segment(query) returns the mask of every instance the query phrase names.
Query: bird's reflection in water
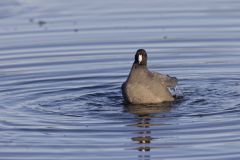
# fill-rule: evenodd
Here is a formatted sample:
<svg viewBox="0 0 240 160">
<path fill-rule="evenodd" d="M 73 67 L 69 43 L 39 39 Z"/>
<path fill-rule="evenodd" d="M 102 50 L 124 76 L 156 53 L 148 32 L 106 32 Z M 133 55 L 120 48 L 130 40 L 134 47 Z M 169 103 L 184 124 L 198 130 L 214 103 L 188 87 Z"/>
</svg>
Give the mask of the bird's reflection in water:
<svg viewBox="0 0 240 160">
<path fill-rule="evenodd" d="M 152 140 L 157 139 L 157 137 L 152 137 L 151 134 L 151 127 L 156 126 L 163 125 L 161 124 L 155 124 L 151 123 L 152 119 L 158 114 L 165 113 L 170 111 L 172 107 L 172 103 L 168 102 L 164 103 L 156 105 L 125 105 L 127 111 L 137 116 L 136 117 L 137 122 L 136 123 L 131 126 L 133 126 L 141 128 L 141 131 L 137 132 L 137 136 L 130 139 L 140 145 L 136 149 L 142 153 L 138 155 L 138 158 L 141 160 L 149 160 L 151 159 L 150 154 L 151 148 L 151 144 Z"/>
</svg>

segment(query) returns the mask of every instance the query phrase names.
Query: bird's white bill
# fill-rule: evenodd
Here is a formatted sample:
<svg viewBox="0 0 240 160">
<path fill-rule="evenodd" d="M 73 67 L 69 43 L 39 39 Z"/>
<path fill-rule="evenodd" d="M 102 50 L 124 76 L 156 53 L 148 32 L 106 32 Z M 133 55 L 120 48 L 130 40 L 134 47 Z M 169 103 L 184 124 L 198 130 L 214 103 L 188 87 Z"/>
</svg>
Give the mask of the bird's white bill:
<svg viewBox="0 0 240 160">
<path fill-rule="evenodd" d="M 139 65 L 142 61 L 142 55 L 140 55 L 139 54 L 138 59 Z"/>
</svg>

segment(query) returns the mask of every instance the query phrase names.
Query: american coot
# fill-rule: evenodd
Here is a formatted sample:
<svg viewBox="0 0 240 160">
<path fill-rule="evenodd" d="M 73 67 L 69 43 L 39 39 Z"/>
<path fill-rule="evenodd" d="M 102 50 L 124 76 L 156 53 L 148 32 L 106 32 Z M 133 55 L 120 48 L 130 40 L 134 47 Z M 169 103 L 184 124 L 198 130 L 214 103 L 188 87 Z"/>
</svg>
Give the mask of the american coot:
<svg viewBox="0 0 240 160">
<path fill-rule="evenodd" d="M 177 79 L 175 77 L 171 77 L 167 75 L 162 74 L 149 71 L 147 67 L 147 54 L 145 50 L 144 49 L 140 49 L 136 52 L 135 56 L 135 60 L 133 64 L 129 75 L 126 81 L 122 85 L 122 93 L 125 101 L 131 104 L 154 104 L 163 102 L 168 101 L 174 101 L 174 98 L 170 92 L 169 89 L 175 87 L 177 83 Z"/>
</svg>

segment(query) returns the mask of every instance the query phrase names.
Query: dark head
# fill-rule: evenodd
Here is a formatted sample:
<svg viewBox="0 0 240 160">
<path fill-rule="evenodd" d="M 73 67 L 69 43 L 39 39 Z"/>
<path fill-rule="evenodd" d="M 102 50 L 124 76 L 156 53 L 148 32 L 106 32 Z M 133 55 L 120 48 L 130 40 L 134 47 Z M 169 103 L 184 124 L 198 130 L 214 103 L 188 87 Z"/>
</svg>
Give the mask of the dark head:
<svg viewBox="0 0 240 160">
<path fill-rule="evenodd" d="M 147 54 L 145 50 L 144 49 L 141 49 L 137 50 L 137 51 L 135 55 L 135 59 L 134 63 L 141 65 L 145 65 L 146 67 L 147 63 Z"/>
</svg>

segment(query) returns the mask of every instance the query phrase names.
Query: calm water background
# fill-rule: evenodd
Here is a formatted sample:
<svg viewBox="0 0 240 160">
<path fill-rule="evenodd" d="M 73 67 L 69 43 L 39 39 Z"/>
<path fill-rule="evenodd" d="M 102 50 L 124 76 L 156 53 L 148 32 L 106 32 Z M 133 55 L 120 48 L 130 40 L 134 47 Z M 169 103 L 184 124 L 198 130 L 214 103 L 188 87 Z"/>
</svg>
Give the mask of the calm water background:
<svg viewBox="0 0 240 160">
<path fill-rule="evenodd" d="M 101 160 L 123 160 L 136 159 L 144 160 L 167 159 L 192 159 L 196 160 L 211 159 L 221 160 L 222 159 L 240 159 L 240 45 L 240 0 L 187 0 L 175 1 L 153 0 L 149 1 L 139 0 L 122 1 L 116 0 L 99 1 L 95 0 L 82 1 L 74 0 L 39 0 L 35 1 L 27 0 L 0 0 L 0 160 L 7 160 L 45 159 L 54 160 Z M 149 53 L 149 66 L 152 70 L 178 77 L 180 81 L 179 85 L 184 97 L 169 105 L 159 106 L 128 106 L 123 104 L 120 88 L 121 84 L 126 78 L 130 69 L 134 54 L 138 48 L 145 48 Z"/>
</svg>

